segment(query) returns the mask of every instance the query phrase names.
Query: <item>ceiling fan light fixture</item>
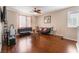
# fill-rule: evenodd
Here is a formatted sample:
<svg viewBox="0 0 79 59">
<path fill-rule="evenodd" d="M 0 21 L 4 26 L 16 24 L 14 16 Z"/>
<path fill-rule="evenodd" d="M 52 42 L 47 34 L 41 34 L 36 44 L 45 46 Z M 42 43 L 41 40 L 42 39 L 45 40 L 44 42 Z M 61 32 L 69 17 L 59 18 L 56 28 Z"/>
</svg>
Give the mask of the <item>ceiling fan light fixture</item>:
<svg viewBox="0 0 79 59">
<path fill-rule="evenodd" d="M 42 15 L 42 13 L 33 12 L 34 15 Z"/>
<path fill-rule="evenodd" d="M 35 15 L 39 14 L 35 12 L 34 12 Z"/>
</svg>

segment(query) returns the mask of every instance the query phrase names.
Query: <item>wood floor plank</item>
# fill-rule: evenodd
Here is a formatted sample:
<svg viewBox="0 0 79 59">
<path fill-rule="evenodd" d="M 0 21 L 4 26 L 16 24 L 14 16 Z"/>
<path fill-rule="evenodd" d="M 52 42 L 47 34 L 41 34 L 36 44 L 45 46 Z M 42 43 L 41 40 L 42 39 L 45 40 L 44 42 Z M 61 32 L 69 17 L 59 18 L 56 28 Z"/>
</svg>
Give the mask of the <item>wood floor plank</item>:
<svg viewBox="0 0 79 59">
<path fill-rule="evenodd" d="M 49 35 L 38 35 L 34 36 L 30 35 L 31 36 L 17 37 L 16 38 L 16 45 L 11 47 L 5 46 L 3 46 L 2 52 L 7 53 L 74 53 L 75 52 L 76 54 L 77 51 L 76 46 L 76 42 L 68 40 L 63 39 L 62 41 L 62 38 L 58 37 L 59 36 Z"/>
</svg>

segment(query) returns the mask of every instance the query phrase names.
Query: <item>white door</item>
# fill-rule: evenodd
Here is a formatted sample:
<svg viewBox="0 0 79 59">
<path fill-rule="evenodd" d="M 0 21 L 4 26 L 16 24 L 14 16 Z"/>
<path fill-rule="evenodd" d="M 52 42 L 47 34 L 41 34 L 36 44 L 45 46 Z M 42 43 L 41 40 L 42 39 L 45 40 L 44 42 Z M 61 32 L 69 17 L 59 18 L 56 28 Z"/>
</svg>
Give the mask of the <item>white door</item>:
<svg viewBox="0 0 79 59">
<path fill-rule="evenodd" d="M 77 49 L 79 53 L 79 26 L 77 29 Z"/>
</svg>

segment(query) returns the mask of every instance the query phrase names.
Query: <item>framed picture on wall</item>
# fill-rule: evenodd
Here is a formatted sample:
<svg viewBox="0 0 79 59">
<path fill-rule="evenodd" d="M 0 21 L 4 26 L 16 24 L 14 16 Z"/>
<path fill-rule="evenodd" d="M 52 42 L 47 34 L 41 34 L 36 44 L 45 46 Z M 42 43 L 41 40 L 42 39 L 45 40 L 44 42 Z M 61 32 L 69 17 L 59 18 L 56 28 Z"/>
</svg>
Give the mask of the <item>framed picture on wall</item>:
<svg viewBox="0 0 79 59">
<path fill-rule="evenodd" d="M 44 23 L 51 23 L 51 16 L 44 16 Z"/>
</svg>

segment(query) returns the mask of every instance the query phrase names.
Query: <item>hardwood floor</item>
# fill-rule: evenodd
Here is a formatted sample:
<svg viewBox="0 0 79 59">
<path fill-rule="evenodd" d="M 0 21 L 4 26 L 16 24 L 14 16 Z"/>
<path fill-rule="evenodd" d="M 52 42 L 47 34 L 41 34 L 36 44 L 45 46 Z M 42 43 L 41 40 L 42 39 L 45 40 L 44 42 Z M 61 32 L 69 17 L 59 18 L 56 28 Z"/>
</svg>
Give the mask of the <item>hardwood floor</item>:
<svg viewBox="0 0 79 59">
<path fill-rule="evenodd" d="M 74 53 L 75 52 L 76 54 L 77 51 L 76 46 L 76 42 L 74 41 L 67 40 L 63 39 L 62 41 L 62 38 L 55 35 L 29 35 L 31 36 L 17 37 L 16 38 L 16 45 L 11 47 L 3 46 L 2 52 L 7 53 L 27 53 L 25 52 L 30 53 Z"/>
</svg>

